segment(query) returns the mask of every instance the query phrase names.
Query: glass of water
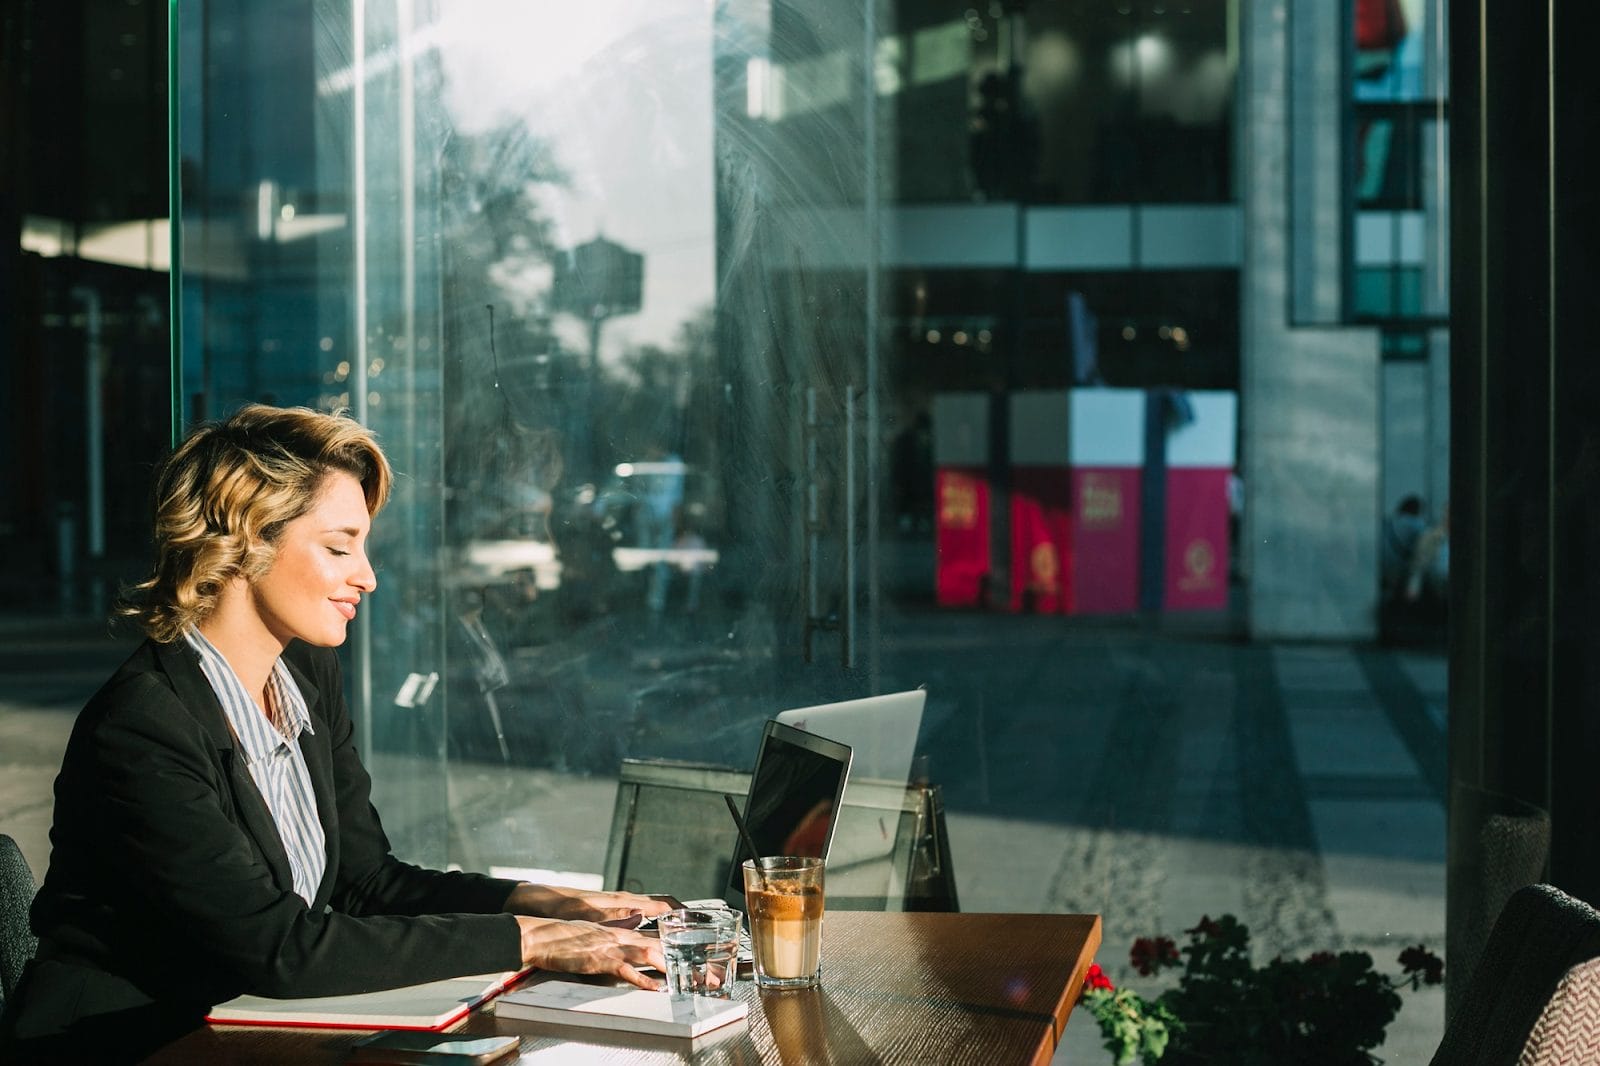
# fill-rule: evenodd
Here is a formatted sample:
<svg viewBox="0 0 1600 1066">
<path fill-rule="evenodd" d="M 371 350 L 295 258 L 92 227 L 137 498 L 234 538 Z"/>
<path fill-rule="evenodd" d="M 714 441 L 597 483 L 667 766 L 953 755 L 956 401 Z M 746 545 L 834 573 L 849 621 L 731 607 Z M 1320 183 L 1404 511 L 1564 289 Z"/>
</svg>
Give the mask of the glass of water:
<svg viewBox="0 0 1600 1066">
<path fill-rule="evenodd" d="M 682 908 L 658 916 L 657 924 L 665 958 L 669 992 L 674 994 L 730 998 L 736 971 L 742 913 L 731 909 L 700 909 Z"/>
</svg>

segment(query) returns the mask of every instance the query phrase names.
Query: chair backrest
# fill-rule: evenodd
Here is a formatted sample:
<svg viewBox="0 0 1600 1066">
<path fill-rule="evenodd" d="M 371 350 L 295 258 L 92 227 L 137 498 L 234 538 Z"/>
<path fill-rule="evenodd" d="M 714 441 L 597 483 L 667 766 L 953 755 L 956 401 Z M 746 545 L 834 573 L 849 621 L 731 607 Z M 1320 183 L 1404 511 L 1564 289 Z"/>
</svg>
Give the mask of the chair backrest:
<svg viewBox="0 0 1600 1066">
<path fill-rule="evenodd" d="M 606 860 L 605 887 L 637 892 L 668 892 L 685 899 L 721 897 L 725 891 L 735 832 L 722 796 L 727 792 L 742 797 L 749 789 L 750 773 L 719 766 L 662 761 L 624 759 L 619 769 L 619 781 Z"/>
<path fill-rule="evenodd" d="M 682 899 L 724 896 L 736 833 L 722 797 L 726 792 L 741 798 L 748 790 L 751 774 L 726 767 L 659 760 L 622 760 L 605 867 L 606 887 L 635 892 L 670 892 Z M 849 784 L 829 858 L 828 905 L 841 910 L 959 910 L 940 791 L 933 786 L 911 786 L 863 779 Z"/>
<path fill-rule="evenodd" d="M 1561 994 L 1562 1004 L 1554 1006 L 1561 984 L 1573 969 L 1600 958 L 1600 912 L 1547 884 L 1535 884 L 1515 892 L 1502 910 L 1432 1061 L 1433 1066 L 1509 1066 L 1523 1057 L 1546 1011 L 1565 1012 L 1579 1005 L 1578 997 L 1589 987 L 1590 972 L 1578 973 Z M 1548 1055 L 1552 1044 L 1543 1036 L 1545 1051 L 1533 1050 Z M 1541 1063 L 1566 1061 L 1547 1058 L 1532 1060 Z M 1590 1001 L 1588 1009 L 1594 1011 L 1596 1001 Z M 1596 1061 L 1591 1057 L 1573 1061 Z"/>
<path fill-rule="evenodd" d="M 37 942 L 29 926 L 28 912 L 37 887 L 25 858 L 13 839 L 8 835 L 0 834 L 0 1005 L 12 994 L 25 964 L 35 953 Z"/>
<path fill-rule="evenodd" d="M 1530 1034 L 1518 1062 L 1518 1066 L 1579 1066 L 1600 1061 L 1600 957 L 1571 968 L 1562 978 Z"/>
<path fill-rule="evenodd" d="M 1450 884 L 1446 926 L 1446 956 L 1452 973 L 1463 981 L 1449 980 L 1446 989 L 1446 1019 L 1453 1018 L 1465 989 L 1465 979 L 1475 972 L 1493 926 L 1512 894 L 1521 888 L 1542 881 L 1549 857 L 1551 827 L 1548 813 L 1526 802 L 1457 782 L 1451 791 Z"/>
</svg>

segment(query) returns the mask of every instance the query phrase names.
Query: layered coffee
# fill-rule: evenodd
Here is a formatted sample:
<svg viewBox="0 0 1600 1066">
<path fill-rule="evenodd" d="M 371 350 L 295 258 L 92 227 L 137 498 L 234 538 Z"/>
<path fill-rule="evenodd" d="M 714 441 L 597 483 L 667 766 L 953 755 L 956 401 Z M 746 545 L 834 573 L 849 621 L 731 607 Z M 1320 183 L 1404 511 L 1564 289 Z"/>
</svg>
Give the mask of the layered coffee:
<svg viewBox="0 0 1600 1066">
<path fill-rule="evenodd" d="M 798 856 L 770 856 L 742 864 L 756 977 L 760 987 L 789 989 L 812 987 L 819 982 L 825 879 L 825 865 L 821 858 Z"/>
<path fill-rule="evenodd" d="M 824 896 L 820 886 L 791 886 L 795 891 L 758 890 L 747 894 L 754 953 L 759 964 L 768 977 L 784 980 L 805 978 L 815 974 L 819 967 Z"/>
</svg>

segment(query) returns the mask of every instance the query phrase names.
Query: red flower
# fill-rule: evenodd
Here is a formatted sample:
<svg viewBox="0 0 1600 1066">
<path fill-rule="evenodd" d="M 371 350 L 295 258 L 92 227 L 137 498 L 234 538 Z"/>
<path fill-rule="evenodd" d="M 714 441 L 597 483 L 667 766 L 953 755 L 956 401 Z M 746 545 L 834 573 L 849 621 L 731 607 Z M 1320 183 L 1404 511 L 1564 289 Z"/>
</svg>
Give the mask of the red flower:
<svg viewBox="0 0 1600 1066">
<path fill-rule="evenodd" d="M 1423 984 L 1433 985 L 1441 983 L 1443 979 L 1443 962 L 1422 944 L 1404 949 L 1399 956 L 1399 961 L 1405 974 L 1420 974 Z"/>
<path fill-rule="evenodd" d="M 1136 939 L 1130 951 L 1130 962 L 1142 976 L 1149 976 L 1159 971 L 1162 967 L 1179 961 L 1179 954 L 1175 942 L 1167 937 L 1141 938 Z"/>
<path fill-rule="evenodd" d="M 1112 990 L 1114 985 L 1101 968 L 1099 964 L 1091 964 L 1085 976 L 1084 987 L 1085 991 L 1100 990 Z"/>
</svg>

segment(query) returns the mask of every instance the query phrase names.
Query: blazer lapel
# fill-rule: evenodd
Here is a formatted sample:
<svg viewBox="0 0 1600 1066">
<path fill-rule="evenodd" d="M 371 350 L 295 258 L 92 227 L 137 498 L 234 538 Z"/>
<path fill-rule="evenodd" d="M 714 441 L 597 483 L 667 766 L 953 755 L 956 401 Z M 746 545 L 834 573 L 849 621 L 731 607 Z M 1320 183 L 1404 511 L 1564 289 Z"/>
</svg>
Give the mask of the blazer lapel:
<svg viewBox="0 0 1600 1066">
<path fill-rule="evenodd" d="M 251 775 L 219 701 L 200 667 L 197 655 L 181 640 L 156 646 L 159 659 L 182 703 L 211 736 L 218 749 L 218 756 L 225 773 L 233 804 L 241 825 L 254 841 L 267 863 L 277 885 L 292 892 L 293 880 L 289 860 L 275 823 Z"/>
<path fill-rule="evenodd" d="M 312 910 L 319 911 L 331 898 L 339 857 L 339 821 L 331 758 L 331 726 L 321 703 L 321 692 L 305 672 L 285 657 L 284 662 L 304 699 L 313 724 L 313 732 L 300 734 L 299 743 L 313 788 L 319 819 L 324 829 L 326 862 L 323 878 L 314 896 Z"/>
</svg>

